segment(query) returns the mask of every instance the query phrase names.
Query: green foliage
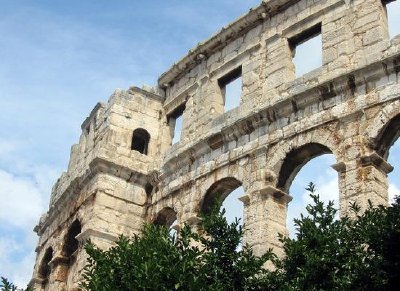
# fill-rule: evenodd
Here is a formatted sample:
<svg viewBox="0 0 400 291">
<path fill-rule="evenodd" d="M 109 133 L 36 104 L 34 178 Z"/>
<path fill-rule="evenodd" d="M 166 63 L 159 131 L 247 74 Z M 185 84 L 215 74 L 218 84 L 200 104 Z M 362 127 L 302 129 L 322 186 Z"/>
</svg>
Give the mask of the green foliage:
<svg viewBox="0 0 400 291">
<path fill-rule="evenodd" d="M 84 272 L 84 280 L 81 286 L 84 290 L 259 290 L 395 290 L 400 284 L 400 197 L 389 207 L 380 206 L 375 208 L 371 206 L 361 215 L 358 205 L 351 205 L 354 212 L 353 218 L 345 217 L 339 220 L 332 202 L 323 203 L 315 191 L 315 187 L 311 182 L 307 189 L 314 202 L 306 208 L 308 214 L 295 220 L 297 237 L 293 239 L 284 236 L 280 236 L 286 256 L 282 258 L 276 257 L 271 250 L 261 257 L 256 257 L 249 246 L 240 247 L 244 231 L 237 220 L 229 225 L 224 217 L 224 210 L 218 211 L 220 203 L 209 214 L 202 217 L 199 233 L 193 232 L 188 225 L 182 229 L 178 237 L 171 237 L 167 228 L 151 225 L 146 225 L 141 236 L 135 236 L 131 239 L 121 236 L 115 246 L 106 251 L 101 250 L 90 243 L 85 246 L 90 258 Z M 267 261 L 273 268 L 265 269 Z"/>
<path fill-rule="evenodd" d="M 20 289 L 12 283 L 8 281 L 8 279 L 1 277 L 0 287 L 0 291 L 24 291 L 24 289 Z M 25 291 L 33 291 L 32 289 L 28 287 Z"/>
<path fill-rule="evenodd" d="M 394 290 L 394 286 L 399 286 L 400 271 L 400 212 L 399 199 L 390 207 L 380 206 L 374 209 L 371 204 L 364 214 L 359 215 L 359 209 L 356 205 L 352 207 L 356 217 L 354 220 L 344 216 L 341 220 L 335 218 L 337 211 L 330 201 L 326 206 L 315 192 L 315 186 L 311 183 L 307 189 L 313 199 L 313 204 L 307 206 L 308 216 L 302 216 L 295 221 L 298 236 L 294 239 L 281 236 L 280 240 L 283 244 L 286 255 L 282 260 L 276 261 L 276 280 L 279 285 L 279 289 L 296 290 Z"/>
<path fill-rule="evenodd" d="M 243 231 L 238 220 L 229 225 L 223 215 L 225 210 L 218 212 L 218 204 L 209 215 L 202 217 L 201 230 L 201 235 L 192 231 L 189 226 L 184 226 L 178 237 L 170 236 L 168 229 L 164 227 L 152 225 L 145 225 L 141 236 L 135 235 L 131 239 L 121 236 L 114 247 L 104 251 L 89 243 L 84 247 L 89 255 L 88 263 L 84 271 L 84 280 L 80 286 L 85 290 L 193 290 L 250 290 L 258 281 L 257 277 L 266 272 L 262 266 L 272 254 L 271 252 L 260 258 L 256 257 L 248 246 L 240 247 Z"/>
<path fill-rule="evenodd" d="M 116 246 L 111 248 L 107 251 L 102 251 L 90 243 L 86 245 L 86 251 L 90 255 L 88 268 L 86 268 L 84 277 L 88 280 L 82 285 L 89 290 L 134 290 L 138 289 L 149 290 L 174 290 L 179 282 L 196 281 L 190 274 L 196 274 L 196 266 L 190 263 L 198 256 L 198 252 L 194 249 L 185 251 L 186 247 L 185 242 L 176 239 L 170 236 L 167 229 L 163 227 L 158 227 L 151 225 L 146 225 L 143 230 L 142 237 L 135 236 L 130 240 L 122 235 L 117 242 Z"/>
<path fill-rule="evenodd" d="M 3 291 L 16 291 L 17 289 L 17 287 L 6 279 L 7 278 L 1 277 L 0 290 Z"/>
</svg>

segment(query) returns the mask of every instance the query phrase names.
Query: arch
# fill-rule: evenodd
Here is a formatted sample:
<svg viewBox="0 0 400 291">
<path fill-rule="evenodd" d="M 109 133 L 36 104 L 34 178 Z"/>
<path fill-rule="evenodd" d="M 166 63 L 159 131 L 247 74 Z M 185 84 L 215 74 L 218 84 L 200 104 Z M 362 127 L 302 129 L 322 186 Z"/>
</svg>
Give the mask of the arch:
<svg viewBox="0 0 400 291">
<path fill-rule="evenodd" d="M 384 151 L 391 147 L 389 139 L 393 145 L 396 140 L 395 136 L 390 136 L 394 132 L 390 132 L 389 126 L 396 126 L 395 120 L 399 118 L 400 99 L 397 100 L 385 105 L 376 113 L 374 117 L 368 119 L 364 133 L 364 138 L 368 141 L 368 145 L 371 150 L 379 151 L 382 157 L 387 156 L 387 152 Z M 380 146 L 386 138 L 387 141 L 385 146 Z M 389 136 L 384 135 L 389 134 Z M 399 127 L 396 128 L 399 130 Z"/>
<path fill-rule="evenodd" d="M 223 201 L 230 193 L 239 187 L 242 186 L 242 182 L 241 182 L 235 178 L 231 177 L 227 177 L 219 180 L 211 185 L 204 196 L 202 200 L 200 208 L 202 212 L 206 213 L 210 212 L 215 202 L 219 200 Z"/>
<path fill-rule="evenodd" d="M 146 130 L 142 128 L 138 128 L 133 131 L 131 146 L 131 150 L 134 150 L 142 154 L 147 155 L 148 153 L 148 148 L 150 140 L 150 135 L 147 130 Z"/>
<path fill-rule="evenodd" d="M 165 207 L 160 211 L 159 211 L 156 217 L 153 222 L 156 225 L 160 225 L 170 228 L 177 219 L 177 214 L 173 208 L 169 207 Z"/>
<path fill-rule="evenodd" d="M 312 159 L 318 156 L 325 154 L 332 154 L 332 152 L 327 146 L 317 143 L 308 143 L 297 148 L 293 149 L 288 153 L 284 159 L 278 175 L 277 187 L 287 193 L 293 180 L 296 175 L 304 165 Z"/>
<path fill-rule="evenodd" d="M 240 182 L 246 192 L 252 188 L 254 178 L 251 172 L 252 162 L 248 157 L 243 157 L 234 164 L 228 164 L 221 167 L 213 168 L 209 171 L 211 173 L 205 176 L 198 180 L 196 180 L 196 186 L 201 196 L 199 199 L 201 200 L 205 193 L 216 183 L 224 179 L 234 179 Z"/>
<path fill-rule="evenodd" d="M 387 160 L 389 153 L 390 148 L 399 137 L 400 135 L 400 114 L 397 114 L 397 115 L 387 122 L 385 126 L 381 129 L 376 138 L 374 144 L 374 149 L 380 156 L 386 160 Z"/>
<path fill-rule="evenodd" d="M 80 221 L 77 218 L 71 225 L 65 237 L 64 243 L 63 250 L 64 255 L 71 261 L 75 252 L 77 251 L 79 246 L 79 242 L 76 238 L 77 235 L 81 233 L 81 229 L 82 229 Z"/>
<path fill-rule="evenodd" d="M 41 279 L 45 280 L 45 282 L 47 281 L 51 272 L 51 269 L 49 264 L 53 257 L 53 251 L 52 247 L 48 247 L 50 248 L 47 248 L 43 257 L 41 263 L 39 267 L 38 274 Z"/>
<path fill-rule="evenodd" d="M 272 173 L 276 173 L 277 176 L 280 171 L 283 163 L 289 153 L 295 149 L 299 148 L 308 144 L 315 143 L 320 144 L 329 149 L 329 153 L 333 153 L 337 161 L 339 160 L 342 155 L 340 148 L 340 142 L 343 138 L 338 129 L 339 124 L 337 122 L 333 122 L 325 125 L 323 128 L 316 128 L 297 135 L 289 139 L 284 139 L 277 143 L 270 146 L 267 155 L 267 160 L 268 168 Z M 277 185 L 278 176 L 274 180 L 275 185 Z"/>
</svg>

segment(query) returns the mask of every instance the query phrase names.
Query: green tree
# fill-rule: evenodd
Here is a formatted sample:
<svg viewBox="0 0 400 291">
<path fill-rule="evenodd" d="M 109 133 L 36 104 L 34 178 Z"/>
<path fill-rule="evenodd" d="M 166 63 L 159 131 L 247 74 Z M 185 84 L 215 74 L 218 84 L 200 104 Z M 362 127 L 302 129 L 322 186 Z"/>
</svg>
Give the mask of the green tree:
<svg viewBox="0 0 400 291">
<path fill-rule="evenodd" d="M 8 281 L 9 280 L 3 277 L 1 277 L 0 290 L 3 291 L 16 291 L 17 289 L 17 287 L 12 283 Z"/>
<path fill-rule="evenodd" d="M 326 206 L 315 193 L 315 186 L 311 183 L 307 189 L 313 199 L 313 204 L 307 206 L 307 216 L 301 215 L 300 219 L 295 219 L 297 234 L 296 238 L 280 237 L 286 256 L 280 260 L 275 261 L 277 269 L 274 274 L 279 289 L 296 290 L 394 290 L 399 287 L 400 270 L 399 266 L 400 260 L 400 212 L 399 197 L 391 207 L 380 206 L 375 208 L 371 205 L 363 214 L 359 214 L 359 207 L 352 205 L 352 211 L 356 213 L 354 220 L 346 216 L 339 220 L 335 218 L 337 211 L 330 201 Z"/>
<path fill-rule="evenodd" d="M 89 255 L 88 263 L 84 271 L 84 279 L 81 286 L 84 290 L 192 290 L 250 290 L 258 281 L 266 271 L 263 266 L 270 256 L 273 256 L 271 252 L 259 258 L 254 255 L 251 249 L 247 245 L 240 248 L 243 231 L 237 220 L 229 225 L 224 217 L 224 210 L 218 211 L 220 203 L 212 210 L 210 214 L 202 217 L 200 228 L 201 235 L 192 231 L 189 226 L 184 226 L 178 237 L 170 235 L 167 228 L 150 224 L 145 226 L 141 236 L 135 235 L 131 239 L 121 236 L 114 247 L 104 251 L 89 243 L 84 247 Z"/>
<path fill-rule="evenodd" d="M 3 277 L 1 277 L 0 287 L 0 291 L 24 291 L 24 289 L 21 289 L 19 288 L 8 280 L 7 278 Z M 28 287 L 25 291 L 32 291 L 32 289 Z"/>
<path fill-rule="evenodd" d="M 380 206 L 375 208 L 371 206 L 361 215 L 357 206 L 352 204 L 353 216 L 336 219 L 337 211 L 331 202 L 324 204 L 315 192 L 315 187 L 311 182 L 308 189 L 313 200 L 313 204 L 306 206 L 307 214 L 295 220 L 297 235 L 294 239 L 283 236 L 279 236 L 286 255 L 282 258 L 275 257 L 270 249 L 263 257 L 256 257 L 249 246 L 240 247 L 244 231 L 237 220 L 229 225 L 224 217 L 224 210 L 219 211 L 219 205 L 208 215 L 202 217 L 199 232 L 194 232 L 186 225 L 177 237 L 171 236 L 166 228 L 152 225 L 146 225 L 141 236 L 135 236 L 131 239 L 121 236 L 115 246 L 105 251 L 99 249 L 90 243 L 85 246 L 89 256 L 82 284 L 84 290 L 261 290 L 396 290 L 400 284 L 400 198 L 397 198 L 394 204 L 388 207 Z M 268 270 L 264 268 L 268 261 L 275 267 Z"/>
</svg>

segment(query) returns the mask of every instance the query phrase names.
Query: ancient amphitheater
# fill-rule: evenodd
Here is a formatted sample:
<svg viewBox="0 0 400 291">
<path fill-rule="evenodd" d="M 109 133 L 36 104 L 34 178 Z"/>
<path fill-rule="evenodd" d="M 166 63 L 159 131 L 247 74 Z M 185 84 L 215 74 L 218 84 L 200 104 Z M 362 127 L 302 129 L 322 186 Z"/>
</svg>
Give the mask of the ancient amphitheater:
<svg viewBox="0 0 400 291">
<path fill-rule="evenodd" d="M 157 88 L 137 87 L 115 91 L 107 102 L 97 104 L 82 125 L 82 133 L 78 144 L 72 146 L 69 166 L 54 185 L 48 212 L 42 216 L 35 230 L 40 237 L 32 283 L 39 290 L 75 290 L 86 257 L 81 244 L 88 239 L 105 248 L 121 234 L 138 233 L 144 222 L 152 221 L 169 226 L 177 219 L 179 225 L 186 223 L 197 226 L 200 211 L 209 209 L 215 195 L 225 197 L 240 185 L 246 194 L 240 199 L 244 205 L 245 240 L 259 254 L 271 246 L 280 253 L 277 233 L 286 233 L 287 207 L 292 198 L 288 193 L 289 186 L 299 169 L 312 158 L 325 153 L 334 153 L 339 182 L 340 212 L 346 213 L 349 202 L 356 201 L 365 207 L 369 198 L 374 204 L 387 203 L 388 189 L 387 175 L 392 169 L 387 159 L 389 149 L 400 133 L 400 36 L 389 39 L 386 6 L 390 1 L 368 0 L 266 0 L 192 50 L 159 78 Z M 322 65 L 301 77 L 296 77 L 293 59 L 297 46 L 317 35 L 322 37 Z M 240 105 L 230 110 L 225 109 L 225 88 L 236 78 L 241 78 L 242 86 Z M 177 119 L 183 123 L 180 141 L 172 144 Z"/>
</svg>

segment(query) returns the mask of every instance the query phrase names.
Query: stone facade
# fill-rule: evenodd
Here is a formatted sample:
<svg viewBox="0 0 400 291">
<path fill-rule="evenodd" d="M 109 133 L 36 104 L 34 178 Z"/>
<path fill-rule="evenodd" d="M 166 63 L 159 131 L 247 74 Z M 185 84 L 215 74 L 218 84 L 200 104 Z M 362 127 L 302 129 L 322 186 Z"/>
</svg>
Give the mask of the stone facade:
<svg viewBox="0 0 400 291">
<path fill-rule="evenodd" d="M 336 159 L 335 169 L 339 178 L 340 213 L 347 213 L 349 202 L 357 201 L 364 209 L 369 199 L 375 204 L 385 204 L 388 200 L 387 174 L 393 169 L 387 162 L 388 150 L 400 133 L 400 36 L 390 39 L 388 35 L 386 3 L 378 0 L 267 0 L 192 50 L 159 78 L 157 88 L 116 90 L 106 105 L 98 103 L 83 124 L 79 144 L 72 146 L 69 166 L 53 187 L 49 210 L 41 219 L 35 230 L 40 237 L 32 283 L 39 290 L 75 290 L 86 258 L 82 245 L 88 238 L 103 248 L 109 247 L 119 234 L 129 235 L 140 232 L 143 223 L 152 221 L 170 226 L 174 221 L 196 225 L 199 220 L 199 212 L 207 208 L 216 194 L 224 197 L 241 185 L 246 193 L 240 200 L 244 203 L 245 240 L 259 255 L 271 246 L 280 254 L 278 233 L 287 233 L 286 226 L 287 205 L 291 200 L 288 190 L 295 175 L 306 162 L 320 154 L 333 153 Z M 296 79 L 293 55 L 297 45 L 318 34 L 322 37 L 322 63 L 320 67 Z M 242 77 L 241 104 L 237 107 L 224 113 L 224 83 L 236 76 Z M 183 125 L 180 142 L 172 144 L 175 120 L 182 117 Z"/>
</svg>

